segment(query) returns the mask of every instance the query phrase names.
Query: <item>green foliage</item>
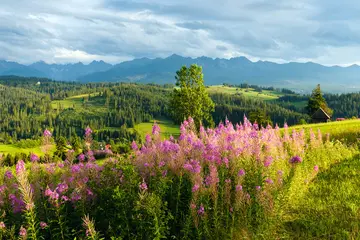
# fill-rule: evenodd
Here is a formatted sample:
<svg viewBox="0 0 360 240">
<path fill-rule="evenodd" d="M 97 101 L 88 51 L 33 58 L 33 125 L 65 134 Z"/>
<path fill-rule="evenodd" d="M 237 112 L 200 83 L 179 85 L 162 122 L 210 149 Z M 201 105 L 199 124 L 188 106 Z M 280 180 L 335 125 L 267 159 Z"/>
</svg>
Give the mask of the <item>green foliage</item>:
<svg viewBox="0 0 360 240">
<path fill-rule="evenodd" d="M 307 124 L 306 120 L 302 118 L 303 119 L 300 119 L 298 123 L 299 125 L 303 125 Z"/>
<path fill-rule="evenodd" d="M 249 119 L 251 122 L 255 122 L 260 126 L 266 127 L 268 125 L 272 126 L 272 122 L 270 118 L 266 113 L 264 110 L 263 110 L 257 109 L 259 110 L 251 111 L 249 115 Z"/>
<path fill-rule="evenodd" d="M 61 136 L 56 140 L 56 148 L 55 155 L 56 155 L 62 159 L 64 160 L 66 157 L 66 153 L 68 149 L 67 148 L 67 143 L 65 138 Z"/>
<path fill-rule="evenodd" d="M 316 88 L 313 91 L 308 101 L 308 104 L 306 108 L 310 116 L 314 114 L 319 108 L 322 108 L 325 112 L 331 116 L 333 112 L 327 105 L 326 101 L 322 94 L 320 87 L 320 84 L 318 84 Z"/>
<path fill-rule="evenodd" d="M 170 109 L 172 116 L 176 123 L 180 123 L 186 119 L 191 116 L 194 120 L 197 126 L 200 126 L 200 124 L 209 125 L 213 125 L 213 120 L 211 114 L 214 110 L 214 103 L 209 97 L 204 84 L 202 69 L 199 65 L 193 64 L 188 69 L 185 65 L 178 71 L 176 73 L 176 86 L 180 88 L 174 88 L 170 101 Z"/>
<path fill-rule="evenodd" d="M 251 112 L 259 110 L 264 111 L 266 110 L 266 113 L 274 124 L 281 126 L 286 122 L 289 125 L 296 125 L 301 118 L 308 119 L 309 117 L 308 115 L 296 112 L 282 107 L 275 103 L 262 101 L 257 99 L 248 98 L 240 95 L 220 94 L 212 94 L 210 95 L 216 105 L 215 107 L 215 111 L 213 114 L 214 119 L 217 124 L 222 121 L 227 117 L 230 122 L 237 123 L 243 121 L 244 115 L 249 116 Z"/>
<path fill-rule="evenodd" d="M 80 137 L 79 137 L 74 134 L 71 139 L 71 143 L 72 149 L 76 152 L 78 152 L 80 150 L 81 146 L 81 141 Z"/>
</svg>

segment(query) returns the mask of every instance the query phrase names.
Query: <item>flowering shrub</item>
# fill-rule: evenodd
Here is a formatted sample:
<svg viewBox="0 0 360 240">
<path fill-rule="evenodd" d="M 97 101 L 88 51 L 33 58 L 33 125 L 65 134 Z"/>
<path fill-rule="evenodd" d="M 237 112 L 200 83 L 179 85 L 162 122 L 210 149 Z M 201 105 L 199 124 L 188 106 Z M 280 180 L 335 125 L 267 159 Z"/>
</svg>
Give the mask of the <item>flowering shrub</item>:
<svg viewBox="0 0 360 240">
<path fill-rule="evenodd" d="M 286 213 L 302 196 L 306 192 L 309 182 L 318 175 L 319 170 L 325 170 L 333 163 L 352 156 L 353 151 L 338 142 L 324 141 L 320 132 L 316 135 L 311 131 L 308 136 L 302 131 L 289 133 L 287 127 L 282 131 L 276 127 L 259 128 L 258 124 L 252 124 L 245 118 L 243 124 L 233 125 L 227 121 L 214 129 L 196 129 L 191 117 L 181 125 L 181 134 L 178 139 L 161 140 L 159 127 L 155 125 L 151 135 L 146 136 L 145 144 L 141 146 L 134 142 L 132 144 L 133 154 L 127 159 L 111 157 L 101 164 L 95 162 L 96 155 L 111 154 L 108 149 L 101 152 L 88 150 L 77 156 L 78 163 L 74 162 L 76 156 L 69 151 L 65 162 L 40 164 L 36 159 L 26 165 L 20 160 L 16 166 L 16 171 L 9 169 L 3 172 L 0 187 L 0 236 L 5 239 L 11 239 L 15 236 L 36 239 L 44 238 L 65 239 L 83 238 L 97 239 L 102 238 L 109 239 L 115 235 L 119 239 L 157 239 L 166 238 L 189 239 L 233 239 L 262 237 L 269 240 L 278 235 L 277 228 L 282 222 Z M 90 147 L 91 130 L 86 130 L 87 139 Z"/>
</svg>

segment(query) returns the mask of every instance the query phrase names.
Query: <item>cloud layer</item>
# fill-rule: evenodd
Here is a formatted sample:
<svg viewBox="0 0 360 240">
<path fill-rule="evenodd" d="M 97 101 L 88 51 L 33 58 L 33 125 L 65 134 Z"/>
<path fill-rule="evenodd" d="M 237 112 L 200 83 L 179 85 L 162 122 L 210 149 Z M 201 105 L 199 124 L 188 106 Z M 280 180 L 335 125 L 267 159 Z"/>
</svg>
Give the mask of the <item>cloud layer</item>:
<svg viewBox="0 0 360 240">
<path fill-rule="evenodd" d="M 194 57 L 203 56 L 225 58 L 245 56 L 253 60 L 267 60 L 279 62 L 300 61 L 312 61 L 327 65 L 348 65 L 359 63 L 360 47 L 360 2 L 353 0 L 343 2 L 332 0 L 240 0 L 180 0 L 64 0 L 60 1 L 54 0 L 0 0 L 0 59 L 15 61 L 26 64 L 41 60 L 51 63 L 88 62 L 95 60 L 102 60 L 113 63 L 141 57 L 165 57 L 174 53 L 184 56 Z"/>
</svg>

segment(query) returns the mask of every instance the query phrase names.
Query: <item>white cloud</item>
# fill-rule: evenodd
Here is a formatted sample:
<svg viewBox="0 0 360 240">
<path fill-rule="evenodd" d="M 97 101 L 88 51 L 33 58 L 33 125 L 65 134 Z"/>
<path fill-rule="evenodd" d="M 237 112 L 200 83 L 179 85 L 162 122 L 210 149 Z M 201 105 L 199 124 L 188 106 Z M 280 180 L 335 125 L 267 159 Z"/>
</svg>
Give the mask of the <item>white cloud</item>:
<svg viewBox="0 0 360 240">
<path fill-rule="evenodd" d="M 103 60 L 110 63 L 115 63 L 123 61 L 129 60 L 132 58 L 130 57 L 124 57 L 126 56 L 121 57 L 108 55 L 102 55 L 90 54 L 83 51 L 77 50 L 72 50 L 64 48 L 56 48 L 52 50 L 53 54 L 53 62 L 78 62 L 89 63 L 94 60 Z"/>
<path fill-rule="evenodd" d="M 65 0 L 61 1 L 23 0 L 0 0 L 0 59 L 6 59 L 25 63 L 29 63 L 40 60 L 59 63 L 98 60 L 108 61 L 113 63 L 138 57 L 164 57 L 175 53 L 185 56 L 195 57 L 202 56 L 231 58 L 237 56 L 245 56 L 253 60 L 270 60 L 278 62 L 295 61 L 314 61 L 325 64 L 349 64 L 357 62 L 356 55 L 360 52 L 359 27 L 360 18 L 357 13 L 360 8 L 360 3 L 354 0 L 348 1 L 353 4 L 341 4 L 334 0 L 279 0 L 275 1 L 257 0 L 229 0 L 221 2 L 214 0 L 133 0 Z"/>
</svg>

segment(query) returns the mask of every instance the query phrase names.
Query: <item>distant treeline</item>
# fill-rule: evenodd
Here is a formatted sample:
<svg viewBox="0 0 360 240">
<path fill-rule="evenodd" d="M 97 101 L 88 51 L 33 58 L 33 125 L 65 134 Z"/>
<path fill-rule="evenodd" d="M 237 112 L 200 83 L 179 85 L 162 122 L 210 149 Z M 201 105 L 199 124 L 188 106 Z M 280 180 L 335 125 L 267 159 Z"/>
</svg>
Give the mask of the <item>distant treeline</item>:
<svg viewBox="0 0 360 240">
<path fill-rule="evenodd" d="M 329 107 L 334 110 L 333 119 L 340 118 L 351 118 L 356 117 L 357 119 L 360 115 L 360 93 L 335 94 L 324 93 L 324 97 Z M 299 107 L 296 103 L 303 103 L 308 101 L 310 95 L 286 95 L 279 98 L 276 102 L 281 106 L 290 110 L 299 112 L 304 113 L 306 112 L 304 106 L 300 105 Z"/>
</svg>

